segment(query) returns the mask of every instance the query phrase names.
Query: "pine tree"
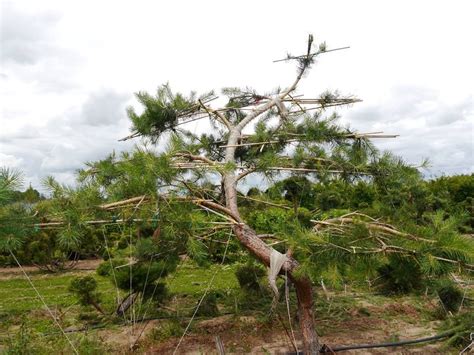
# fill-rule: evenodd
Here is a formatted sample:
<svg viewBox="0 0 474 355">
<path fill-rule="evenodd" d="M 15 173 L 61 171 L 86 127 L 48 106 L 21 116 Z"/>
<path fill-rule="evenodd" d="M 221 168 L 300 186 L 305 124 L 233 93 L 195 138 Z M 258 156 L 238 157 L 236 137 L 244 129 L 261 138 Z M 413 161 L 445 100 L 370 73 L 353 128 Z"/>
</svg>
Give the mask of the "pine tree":
<svg viewBox="0 0 474 355">
<path fill-rule="evenodd" d="M 189 97 L 179 94 L 173 94 L 168 84 L 159 88 L 156 96 L 145 93 L 136 94 L 144 109 L 143 113 L 137 114 L 133 108 L 128 109 L 128 113 L 133 125 L 133 134 L 127 138 L 142 136 L 148 138 L 154 143 L 168 141 L 168 149 L 165 153 L 173 179 L 172 189 L 177 196 L 184 193 L 197 205 L 225 216 L 232 224 L 232 230 L 240 244 L 265 265 L 269 266 L 274 249 L 266 244 L 241 216 L 238 199 L 238 186 L 251 174 L 259 174 L 275 179 L 288 174 L 308 174 L 320 180 L 338 176 L 349 179 L 371 173 L 371 159 L 375 159 L 375 150 L 368 140 L 373 134 L 359 134 L 337 124 L 337 113 L 326 114 L 327 109 L 359 102 L 357 98 L 342 95 L 337 92 L 326 92 L 315 98 L 304 99 L 296 95 L 297 86 L 319 56 L 329 51 L 324 42 L 313 50 L 313 38 L 310 34 L 306 54 L 299 56 L 288 55 L 287 60 L 297 62 L 297 75 L 293 83 L 285 89 L 263 94 L 252 89 L 226 88 L 221 91 L 228 99 L 226 106 L 218 109 L 212 108 L 210 103 L 214 98 L 213 92 L 197 97 L 193 92 Z M 300 264 L 293 256 L 293 249 L 288 249 L 280 272 L 287 275 L 294 284 L 298 300 L 300 326 L 303 337 L 305 353 L 318 353 L 320 346 L 314 325 L 312 284 L 308 275 L 298 271 Z M 198 136 L 186 129 L 186 123 L 207 117 L 214 128 L 214 132 Z M 220 181 L 216 190 L 218 197 L 210 200 L 201 187 L 213 179 L 212 175 L 217 175 Z M 244 130 L 254 125 L 253 134 L 243 134 Z"/>
</svg>

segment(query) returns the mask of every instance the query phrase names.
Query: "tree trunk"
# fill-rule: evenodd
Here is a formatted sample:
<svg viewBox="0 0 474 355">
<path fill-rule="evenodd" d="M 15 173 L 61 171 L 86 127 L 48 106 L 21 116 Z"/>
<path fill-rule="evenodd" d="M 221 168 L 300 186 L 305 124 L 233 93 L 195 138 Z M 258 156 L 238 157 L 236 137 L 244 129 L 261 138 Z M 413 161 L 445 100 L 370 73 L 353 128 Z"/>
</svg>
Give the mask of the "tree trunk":
<svg viewBox="0 0 474 355">
<path fill-rule="evenodd" d="M 133 305 L 138 295 L 138 293 L 134 292 L 132 292 L 125 298 L 117 308 L 116 313 L 119 316 L 123 316 L 128 309 Z"/>
<path fill-rule="evenodd" d="M 306 277 L 298 278 L 293 276 L 292 271 L 299 266 L 297 261 L 292 258 L 283 265 L 282 271 L 286 270 L 295 287 L 297 295 L 299 317 L 299 323 L 303 340 L 303 350 L 304 354 L 318 354 L 320 347 L 318 336 L 315 329 L 313 310 L 313 298 L 312 285 L 310 279 Z M 234 232 L 241 244 L 263 263 L 268 267 L 270 263 L 270 259 L 271 247 L 265 244 L 249 226 L 245 224 L 240 224 L 233 227 Z"/>
<path fill-rule="evenodd" d="M 313 310 L 313 295 L 311 282 L 308 278 L 296 279 L 290 275 L 290 277 L 295 287 L 297 295 L 300 330 L 302 334 L 304 346 L 303 350 L 304 354 L 318 354 L 320 349 L 319 340 L 315 328 Z"/>
<path fill-rule="evenodd" d="M 98 303 L 92 298 L 88 298 L 89 303 L 100 313 L 102 314 L 106 314 L 105 313 Z"/>
<path fill-rule="evenodd" d="M 240 243 L 265 265 L 269 266 L 272 247 L 265 244 L 263 240 L 258 237 L 256 232 L 245 223 L 240 217 L 237 198 L 237 188 L 238 178 L 234 170 L 224 173 L 222 180 L 226 206 L 231 213 L 238 224 L 234 224 L 232 228 Z M 307 277 L 299 278 L 294 277 L 292 273 L 300 264 L 288 254 L 288 259 L 282 267 L 282 272 L 286 272 L 295 285 L 298 300 L 299 318 L 304 347 L 304 354 L 318 354 L 320 349 L 319 345 L 318 336 L 315 330 L 314 319 L 312 307 L 313 303 L 311 282 Z M 235 159 L 236 145 L 241 135 L 242 130 L 253 118 L 275 106 L 276 101 L 272 100 L 261 108 L 248 115 L 236 126 L 229 128 L 229 135 L 225 155 L 225 163 L 235 163 Z M 303 74 L 304 69 L 299 75 L 295 82 L 279 99 L 283 98 L 294 89 Z"/>
</svg>

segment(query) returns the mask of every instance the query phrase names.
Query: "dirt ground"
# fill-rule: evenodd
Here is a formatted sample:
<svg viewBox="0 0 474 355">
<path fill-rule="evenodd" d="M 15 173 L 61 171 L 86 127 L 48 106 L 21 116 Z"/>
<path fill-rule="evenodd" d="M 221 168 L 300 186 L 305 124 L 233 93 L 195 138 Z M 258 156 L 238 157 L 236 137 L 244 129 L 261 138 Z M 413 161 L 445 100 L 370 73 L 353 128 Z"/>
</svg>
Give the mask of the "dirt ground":
<svg viewBox="0 0 474 355">
<path fill-rule="evenodd" d="M 219 336 L 224 346 L 226 353 L 239 354 L 285 354 L 294 350 L 287 332 L 280 329 L 273 329 L 264 327 L 251 317 L 240 317 L 236 319 L 231 316 L 224 316 L 196 323 L 195 329 L 198 329 L 199 334 L 190 334 L 185 337 L 176 354 L 217 354 L 216 348 L 215 337 Z M 349 321 L 331 325 L 338 330 L 321 336 L 321 342 L 332 347 L 357 344 L 369 344 L 408 339 L 414 339 L 434 335 L 435 331 L 429 326 L 416 326 L 405 321 L 389 322 L 384 320 L 365 317 L 356 317 Z M 364 349 L 338 352 L 342 354 L 446 354 L 439 343 L 431 343 L 422 345 L 399 348 Z M 144 351 L 145 354 L 172 354 L 178 342 L 178 338 L 173 338 L 154 346 L 151 346 Z M 303 344 L 297 340 L 297 346 L 300 350 Z M 325 325 L 319 322 L 318 328 L 324 329 Z M 398 339 L 390 339 L 395 333 Z M 299 334 L 295 333 L 296 340 L 300 338 Z M 149 327 L 159 326 L 158 322 Z"/>
<path fill-rule="evenodd" d="M 91 270 L 95 270 L 102 261 L 101 259 L 91 259 L 89 260 L 79 260 L 75 266 L 72 270 L 78 271 Z M 2 267 L 0 270 L 0 280 L 2 280 L 21 277 L 23 273 L 22 269 L 18 267 Z M 22 266 L 23 269 L 28 275 L 42 272 L 38 267 L 34 266 Z"/>
<path fill-rule="evenodd" d="M 294 351 L 289 335 L 285 330 L 272 328 L 259 323 L 252 317 L 243 317 L 224 316 L 195 323 L 194 330 L 184 338 L 176 354 L 217 354 L 216 345 L 216 335 L 220 338 L 227 354 L 286 354 Z M 331 347 L 358 344 L 370 344 L 409 339 L 415 339 L 435 335 L 436 322 L 427 325 L 417 326 L 406 321 L 389 321 L 361 316 L 345 322 L 331 325 L 331 329 L 337 329 L 321 336 L 321 343 L 326 344 Z M 352 350 L 337 353 L 342 354 L 447 354 L 440 343 L 427 343 L 419 345 L 406 347 Z M 141 351 L 146 354 L 170 354 L 174 352 L 179 339 L 173 338 L 162 342 L 153 344 L 141 343 Z M 154 327 L 160 327 L 160 322 L 149 323 L 144 333 L 148 333 Z M 298 348 L 301 349 L 300 334 L 295 333 Z M 328 325 L 318 321 L 318 328 L 325 329 Z M 127 340 L 125 336 L 126 330 L 122 335 L 122 340 Z M 130 337 L 130 329 L 127 333 Z"/>
</svg>

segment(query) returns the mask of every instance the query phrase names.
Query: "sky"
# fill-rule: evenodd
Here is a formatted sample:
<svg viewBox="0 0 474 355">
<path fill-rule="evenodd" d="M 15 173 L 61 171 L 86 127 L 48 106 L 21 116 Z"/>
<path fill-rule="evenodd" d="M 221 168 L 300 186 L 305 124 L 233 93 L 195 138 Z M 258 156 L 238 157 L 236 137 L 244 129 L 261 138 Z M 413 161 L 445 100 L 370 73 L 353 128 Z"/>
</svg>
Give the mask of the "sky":
<svg viewBox="0 0 474 355">
<path fill-rule="evenodd" d="M 294 63 L 272 63 L 289 53 L 301 55 L 305 52 L 308 34 L 313 34 L 316 42 L 326 41 L 328 49 L 347 46 L 351 49 L 324 54 L 299 86 L 299 93 L 311 98 L 328 89 L 359 97 L 364 101 L 340 110 L 341 123 L 361 132 L 380 131 L 401 136 L 396 139 L 374 141 L 379 148 L 390 150 L 415 166 L 428 157 L 431 166 L 423 172 L 428 177 L 474 172 L 473 147 L 474 125 L 474 47 L 472 43 L 474 3 L 470 1 L 238 1 L 98 1 L 0 0 L 0 165 L 23 170 L 26 183 L 42 191 L 41 180 L 50 174 L 64 184 L 74 184 L 74 172 L 86 162 L 103 158 L 112 151 L 129 150 L 140 141 L 118 142 L 131 131 L 125 108 L 130 105 L 138 106 L 133 94 L 140 91 L 154 92 L 159 85 L 168 82 L 174 90 L 179 92 L 219 90 L 223 87 L 252 87 L 261 93 L 290 84 L 296 75 Z"/>
</svg>

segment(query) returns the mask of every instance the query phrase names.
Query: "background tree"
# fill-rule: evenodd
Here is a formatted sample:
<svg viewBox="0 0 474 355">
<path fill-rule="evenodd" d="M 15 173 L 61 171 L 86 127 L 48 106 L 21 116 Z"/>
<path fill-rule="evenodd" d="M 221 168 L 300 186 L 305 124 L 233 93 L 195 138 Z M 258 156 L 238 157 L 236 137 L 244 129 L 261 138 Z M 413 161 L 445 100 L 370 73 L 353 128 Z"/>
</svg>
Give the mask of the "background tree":
<svg viewBox="0 0 474 355">
<path fill-rule="evenodd" d="M 26 235 L 31 226 L 24 222 L 28 212 L 23 204 L 15 202 L 16 191 L 22 186 L 23 181 L 23 177 L 20 171 L 1 166 L 0 171 L 0 252 L 6 253 L 8 254 L 20 246 L 22 240 Z"/>
</svg>

